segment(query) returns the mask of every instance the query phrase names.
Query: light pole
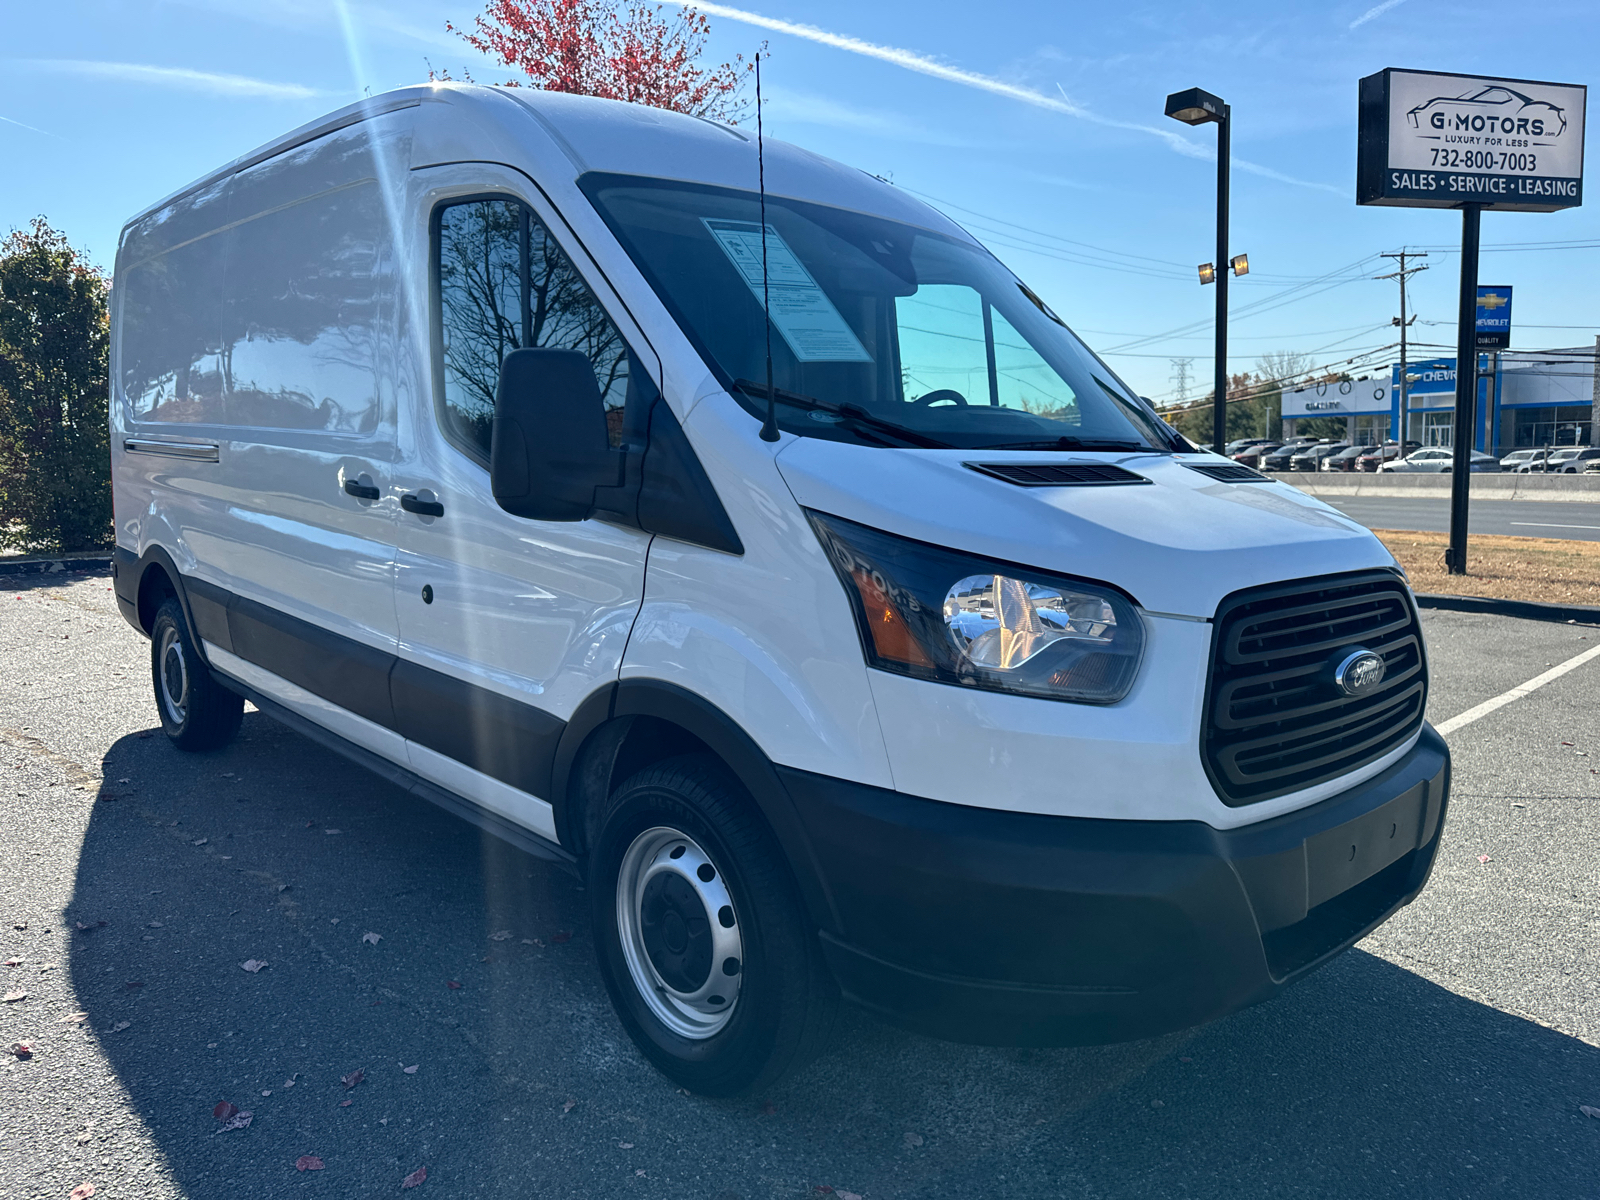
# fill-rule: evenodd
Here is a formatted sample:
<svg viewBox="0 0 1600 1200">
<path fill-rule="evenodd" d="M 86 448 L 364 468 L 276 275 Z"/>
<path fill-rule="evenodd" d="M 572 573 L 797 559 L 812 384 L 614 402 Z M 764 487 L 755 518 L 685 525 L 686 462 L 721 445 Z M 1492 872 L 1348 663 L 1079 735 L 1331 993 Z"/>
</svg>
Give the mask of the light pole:
<svg viewBox="0 0 1600 1200">
<path fill-rule="evenodd" d="M 1230 263 L 1228 248 L 1231 108 L 1220 98 L 1197 87 L 1167 96 L 1164 114 L 1188 125 L 1198 125 L 1210 122 L 1217 123 L 1217 246 L 1215 263 L 1200 266 L 1201 284 L 1215 282 L 1217 287 L 1215 326 L 1215 393 L 1213 409 L 1213 452 L 1221 454 L 1226 444 L 1227 334 L 1227 286 L 1230 266 L 1240 275 L 1249 268 Z"/>
</svg>

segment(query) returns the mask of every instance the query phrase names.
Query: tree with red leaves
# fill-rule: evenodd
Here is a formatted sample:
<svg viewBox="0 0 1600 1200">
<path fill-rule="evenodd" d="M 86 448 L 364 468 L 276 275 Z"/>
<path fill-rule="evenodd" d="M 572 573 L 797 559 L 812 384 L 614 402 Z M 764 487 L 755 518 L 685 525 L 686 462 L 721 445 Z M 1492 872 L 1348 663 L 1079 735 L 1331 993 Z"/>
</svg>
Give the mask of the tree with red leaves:
<svg viewBox="0 0 1600 1200">
<path fill-rule="evenodd" d="M 678 9 L 665 18 L 661 7 L 632 0 L 491 0 L 470 31 L 445 25 L 478 51 L 522 72 L 534 88 L 616 99 L 736 124 L 742 106 L 739 95 L 747 65 L 742 56 L 707 68 L 699 64 L 709 33 L 709 21 L 693 8 Z M 520 80 L 507 80 L 504 87 L 529 86 Z"/>
</svg>

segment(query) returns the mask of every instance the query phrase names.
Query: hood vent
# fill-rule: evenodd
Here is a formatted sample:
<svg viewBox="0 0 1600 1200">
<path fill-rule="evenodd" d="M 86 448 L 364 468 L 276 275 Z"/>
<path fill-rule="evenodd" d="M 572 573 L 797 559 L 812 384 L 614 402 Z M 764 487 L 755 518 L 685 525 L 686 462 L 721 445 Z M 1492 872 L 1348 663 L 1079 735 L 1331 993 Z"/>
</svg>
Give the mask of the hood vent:
<svg viewBox="0 0 1600 1200">
<path fill-rule="evenodd" d="M 1234 483 L 1275 482 L 1272 478 L 1242 464 L 1207 464 L 1186 462 L 1181 465 L 1218 481 Z"/>
<path fill-rule="evenodd" d="M 1018 486 L 1029 487 L 1094 486 L 1150 484 L 1150 479 L 1117 466 L 1103 463 L 1081 462 L 1032 464 L 1012 463 L 990 464 L 965 463 L 968 468 Z"/>
</svg>

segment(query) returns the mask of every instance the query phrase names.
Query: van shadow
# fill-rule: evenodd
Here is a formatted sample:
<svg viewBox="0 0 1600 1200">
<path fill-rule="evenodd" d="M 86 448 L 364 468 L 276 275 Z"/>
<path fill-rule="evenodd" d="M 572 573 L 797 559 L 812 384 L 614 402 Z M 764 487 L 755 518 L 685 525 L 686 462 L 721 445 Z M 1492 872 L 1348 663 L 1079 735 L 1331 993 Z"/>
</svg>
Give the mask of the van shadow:
<svg viewBox="0 0 1600 1200">
<path fill-rule="evenodd" d="M 871 1197 L 1599 1195 L 1600 1125 L 1581 1116 L 1578 1104 L 1600 1104 L 1600 1049 L 1463 997 L 1373 955 L 1353 951 L 1272 1003 L 1189 1033 L 1118 1047 L 1031 1051 L 955 1046 L 905 1034 L 852 1011 L 826 1057 L 766 1097 L 716 1103 L 682 1095 L 644 1063 L 615 1020 L 594 963 L 586 894 L 574 878 L 489 837 L 251 711 L 237 743 L 215 755 L 181 755 L 161 738 L 124 737 L 105 756 L 105 777 L 130 779 L 93 810 L 66 919 L 91 928 L 75 936 L 69 969 L 75 1000 L 175 1179 L 190 1197 L 297 1195 L 331 1185 L 343 1196 L 389 1193 L 419 1164 L 447 1194 L 797 1198 L 824 1184 Z M 220 1134 L 210 1111 L 221 1100 L 253 1112 L 250 1128 Z M 318 1154 L 328 1169 L 302 1177 L 291 1167 L 300 1154 Z"/>
</svg>

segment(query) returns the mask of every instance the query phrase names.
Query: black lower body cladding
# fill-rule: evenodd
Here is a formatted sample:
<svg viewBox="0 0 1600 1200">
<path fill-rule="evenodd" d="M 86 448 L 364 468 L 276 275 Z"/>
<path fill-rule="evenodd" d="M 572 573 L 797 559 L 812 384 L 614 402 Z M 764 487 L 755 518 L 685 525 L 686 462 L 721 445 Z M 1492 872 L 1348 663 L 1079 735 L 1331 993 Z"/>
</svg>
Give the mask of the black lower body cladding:
<svg viewBox="0 0 1600 1200">
<path fill-rule="evenodd" d="M 1230 831 L 1195 822 L 1130 821 L 1038 816 L 940 803 L 779 768 L 811 841 L 840 927 L 823 933 L 825 954 L 846 995 L 905 1027 L 951 1040 L 1010 1045 L 1094 1044 L 1134 1039 L 1192 1026 L 1267 998 L 1343 950 L 1417 895 L 1429 875 L 1448 801 L 1449 755 L 1443 740 L 1426 725 L 1413 749 L 1374 779 L 1307 808 Z"/>
</svg>

